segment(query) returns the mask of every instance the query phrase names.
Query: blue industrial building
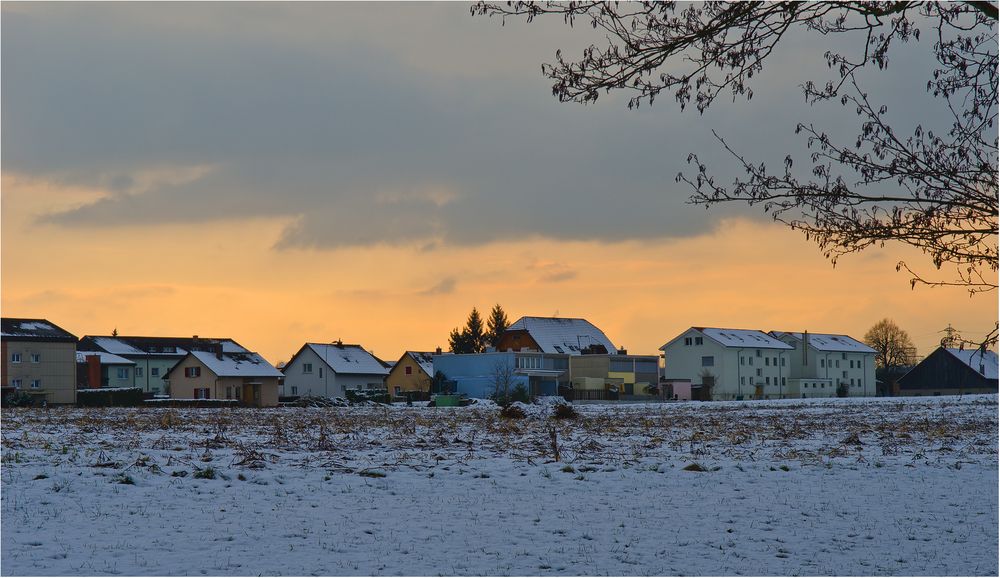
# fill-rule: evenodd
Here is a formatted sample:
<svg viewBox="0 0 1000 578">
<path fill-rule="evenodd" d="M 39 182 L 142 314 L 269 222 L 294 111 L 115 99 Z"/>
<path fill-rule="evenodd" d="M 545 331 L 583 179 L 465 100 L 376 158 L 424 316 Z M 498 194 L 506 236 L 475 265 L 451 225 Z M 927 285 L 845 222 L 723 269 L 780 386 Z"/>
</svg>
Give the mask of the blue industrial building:
<svg viewBox="0 0 1000 578">
<path fill-rule="evenodd" d="M 443 354 L 433 356 L 434 371 L 443 373 L 452 391 L 475 398 L 487 398 L 494 394 L 497 388 L 508 387 L 511 391 L 521 384 L 532 396 L 557 395 L 559 383 L 566 383 L 569 366 L 569 355 L 534 352 L 521 352 L 505 351 L 476 354 Z"/>
</svg>

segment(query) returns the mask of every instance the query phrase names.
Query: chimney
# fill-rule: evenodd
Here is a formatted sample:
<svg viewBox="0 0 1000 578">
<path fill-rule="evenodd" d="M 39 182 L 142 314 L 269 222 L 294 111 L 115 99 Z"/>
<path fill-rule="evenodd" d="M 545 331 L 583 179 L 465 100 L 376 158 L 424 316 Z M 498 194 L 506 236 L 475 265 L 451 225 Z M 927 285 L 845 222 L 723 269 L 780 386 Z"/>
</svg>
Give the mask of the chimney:
<svg viewBox="0 0 1000 578">
<path fill-rule="evenodd" d="M 803 366 L 808 366 L 808 356 L 809 336 L 808 331 L 803 331 L 802 348 L 802 362 Z"/>
<path fill-rule="evenodd" d="M 216 341 L 213 345 L 214 352 L 218 360 L 223 360 L 223 348 L 222 343 Z"/>
<path fill-rule="evenodd" d="M 435 350 L 435 354 L 437 355 L 441 355 L 442 353 L 442 349 L 441 347 L 437 347 Z"/>
<path fill-rule="evenodd" d="M 99 355 L 86 355 L 88 386 L 92 389 L 100 388 L 102 384 L 101 363 L 101 359 Z"/>
<path fill-rule="evenodd" d="M 620 347 L 617 352 L 618 355 L 627 355 L 627 349 L 623 347 Z"/>
</svg>

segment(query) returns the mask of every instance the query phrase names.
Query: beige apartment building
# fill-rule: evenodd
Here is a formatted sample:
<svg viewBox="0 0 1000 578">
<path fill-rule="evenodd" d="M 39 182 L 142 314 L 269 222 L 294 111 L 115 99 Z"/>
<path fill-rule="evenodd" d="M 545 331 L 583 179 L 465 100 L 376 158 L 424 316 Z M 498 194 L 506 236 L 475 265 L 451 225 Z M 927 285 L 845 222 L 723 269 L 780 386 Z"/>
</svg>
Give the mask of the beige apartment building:
<svg viewBox="0 0 1000 578">
<path fill-rule="evenodd" d="M 2 322 L 2 334 L 0 338 L 3 359 L 2 370 L 2 382 L 4 386 L 28 393 L 39 403 L 54 404 L 76 404 L 76 349 L 77 337 L 45 319 L 13 318 L 3 317 Z"/>
</svg>

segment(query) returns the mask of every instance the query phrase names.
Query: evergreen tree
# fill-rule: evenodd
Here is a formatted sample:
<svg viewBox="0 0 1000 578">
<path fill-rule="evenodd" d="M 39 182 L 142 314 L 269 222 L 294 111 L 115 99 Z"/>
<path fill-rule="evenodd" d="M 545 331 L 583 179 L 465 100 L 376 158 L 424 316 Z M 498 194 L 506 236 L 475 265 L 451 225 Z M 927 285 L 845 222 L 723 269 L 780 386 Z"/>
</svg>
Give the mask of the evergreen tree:
<svg viewBox="0 0 1000 578">
<path fill-rule="evenodd" d="M 454 328 L 451 332 L 449 338 L 449 347 L 452 352 L 457 354 L 474 353 L 469 338 L 467 330 L 459 332 L 458 328 Z"/>
<path fill-rule="evenodd" d="M 464 332 L 469 340 L 469 345 L 473 353 L 480 353 L 485 351 L 487 337 L 484 331 L 483 322 L 478 310 L 474 307 L 469 315 Z"/>
<path fill-rule="evenodd" d="M 510 323 L 503 309 L 500 304 L 496 304 L 493 308 L 487 323 L 487 345 L 496 348 L 502 335 Z"/>
</svg>

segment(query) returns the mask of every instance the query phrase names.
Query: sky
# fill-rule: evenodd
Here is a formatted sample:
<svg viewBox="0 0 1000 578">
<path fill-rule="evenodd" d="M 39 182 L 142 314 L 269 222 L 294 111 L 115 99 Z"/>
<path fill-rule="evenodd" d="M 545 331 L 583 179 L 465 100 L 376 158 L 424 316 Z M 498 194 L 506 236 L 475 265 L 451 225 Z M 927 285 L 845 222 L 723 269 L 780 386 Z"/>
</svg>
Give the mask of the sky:
<svg viewBox="0 0 1000 578">
<path fill-rule="evenodd" d="M 971 297 L 962 289 L 910 287 L 908 275 L 895 271 L 900 259 L 933 274 L 928 258 L 895 244 L 845 257 L 834 268 L 813 243 L 745 206 L 697 207 L 686 202 L 691 191 L 674 179 L 694 152 L 728 183 L 738 174 L 711 131 L 761 162 L 779 166 L 786 153 L 807 164 L 808 151 L 794 124 L 804 119 L 853 141 L 854 115 L 836 103 L 809 107 L 799 88 L 804 81 L 826 79 L 823 51 L 841 40 L 793 34 L 756 81 L 752 101 L 720 99 L 704 114 L 678 108 L 669 98 L 629 111 L 625 94 L 604 95 L 594 104 L 558 103 L 539 67 L 561 49 L 570 56 L 602 38 L 587 26 L 567 27 L 559 20 L 524 23 L 470 16 L 465 3 L 2 3 L 2 167 L 0 177 L 0 307 L 4 316 L 45 318 L 76 334 L 228 336 L 275 362 L 286 360 L 306 341 L 359 343 L 390 361 L 405 351 L 447 348 L 448 331 L 463 324 L 473 305 L 484 313 L 499 302 L 512 320 L 522 315 L 585 317 L 632 353 L 650 354 L 691 325 L 851 334 L 859 339 L 876 321 L 889 316 L 910 333 L 922 355 L 931 352 L 949 323 L 968 337 L 987 334 L 997 318 L 997 295 Z M 866 89 L 886 102 L 901 126 L 940 126 L 936 102 L 925 95 L 928 67 L 926 50 L 897 51 L 888 72 L 866 76 Z"/>
</svg>

